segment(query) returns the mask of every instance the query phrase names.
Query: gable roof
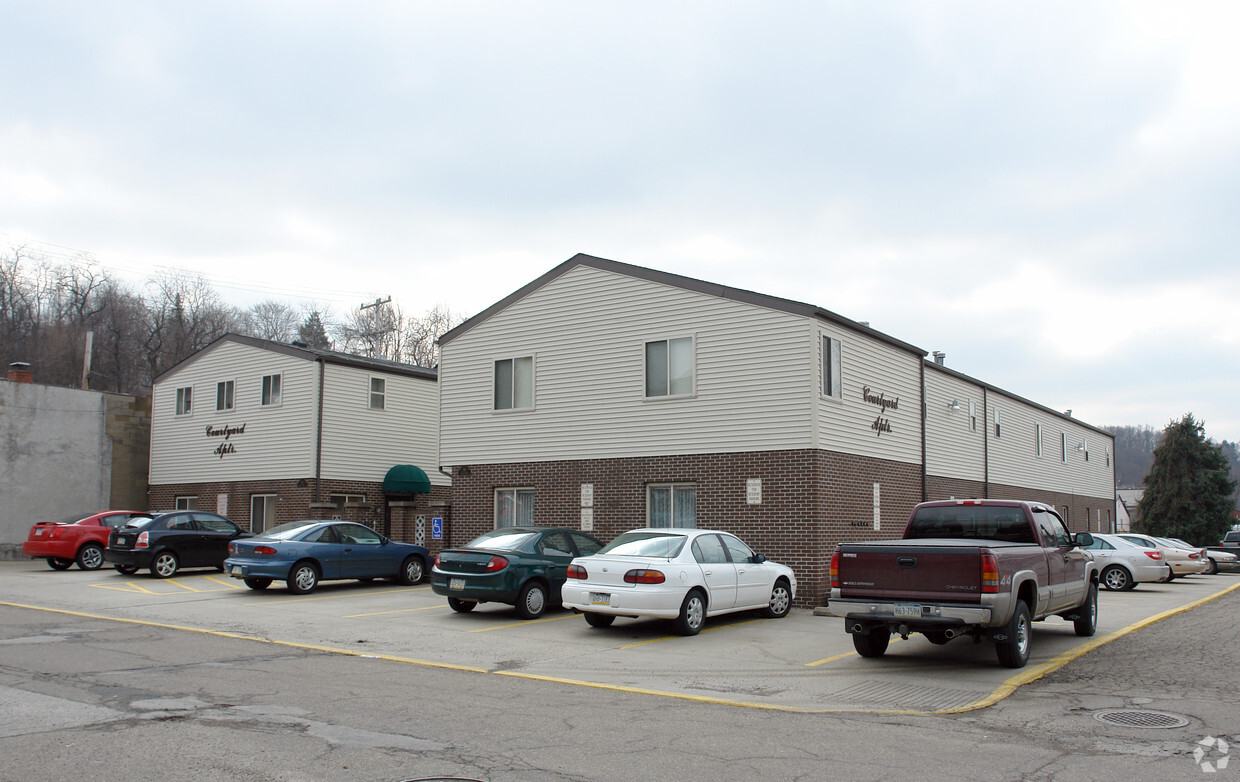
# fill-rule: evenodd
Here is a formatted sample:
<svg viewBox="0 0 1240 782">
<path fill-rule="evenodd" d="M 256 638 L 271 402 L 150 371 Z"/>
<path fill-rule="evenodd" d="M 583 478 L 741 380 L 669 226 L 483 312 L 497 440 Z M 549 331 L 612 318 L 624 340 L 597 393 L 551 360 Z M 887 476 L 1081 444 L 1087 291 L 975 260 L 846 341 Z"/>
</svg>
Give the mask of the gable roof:
<svg viewBox="0 0 1240 782">
<path fill-rule="evenodd" d="M 811 318 L 824 320 L 866 335 L 899 349 L 924 357 L 928 355 L 927 351 L 875 330 L 863 324 L 816 306 L 678 275 L 579 253 L 518 290 L 442 335 L 437 342 L 444 345 L 491 317 L 575 268 L 584 266 L 700 293 Z"/>
<path fill-rule="evenodd" d="M 161 382 L 180 371 L 223 344 L 236 343 L 310 361 L 321 361 L 325 363 L 360 368 L 373 371 L 432 380 L 437 380 L 437 370 L 385 359 L 364 357 L 336 351 L 312 348 L 302 344 L 290 344 L 253 337 L 230 333 L 224 335 L 155 378 L 153 384 Z"/>
</svg>

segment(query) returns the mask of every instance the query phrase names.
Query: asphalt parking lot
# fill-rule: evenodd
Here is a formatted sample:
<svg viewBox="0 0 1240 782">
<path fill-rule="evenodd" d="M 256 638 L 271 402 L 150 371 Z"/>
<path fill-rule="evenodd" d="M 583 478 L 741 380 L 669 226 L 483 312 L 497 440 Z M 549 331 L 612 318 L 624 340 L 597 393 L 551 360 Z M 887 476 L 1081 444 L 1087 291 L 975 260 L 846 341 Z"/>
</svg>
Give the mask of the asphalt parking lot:
<svg viewBox="0 0 1240 782">
<path fill-rule="evenodd" d="M 1133 592 L 1101 592 L 1098 632 L 1094 638 L 1077 638 L 1070 623 L 1056 618 L 1035 625 L 1031 662 L 1024 670 L 999 667 L 991 644 L 961 639 L 939 647 L 916 635 L 893 643 L 885 658 L 866 660 L 856 655 L 840 620 L 797 608 L 785 619 L 765 619 L 755 612 L 710 619 L 700 636 L 679 637 L 662 621 L 620 619 L 610 628 L 592 628 L 579 616 L 557 610 L 538 620 L 521 621 L 510 606 L 486 604 L 467 614 L 455 613 L 425 584 L 406 588 L 385 582 L 327 582 L 311 595 L 291 595 L 277 585 L 259 593 L 214 570 L 185 571 L 168 581 L 105 570 L 52 572 L 42 561 L 0 562 L 0 604 L 176 628 L 182 630 L 465 671 L 753 708 L 806 712 L 951 713 L 984 707 L 1083 654 L 1105 655 L 1108 641 L 1240 587 L 1240 575 L 1192 576 L 1167 584 L 1144 584 Z"/>
</svg>

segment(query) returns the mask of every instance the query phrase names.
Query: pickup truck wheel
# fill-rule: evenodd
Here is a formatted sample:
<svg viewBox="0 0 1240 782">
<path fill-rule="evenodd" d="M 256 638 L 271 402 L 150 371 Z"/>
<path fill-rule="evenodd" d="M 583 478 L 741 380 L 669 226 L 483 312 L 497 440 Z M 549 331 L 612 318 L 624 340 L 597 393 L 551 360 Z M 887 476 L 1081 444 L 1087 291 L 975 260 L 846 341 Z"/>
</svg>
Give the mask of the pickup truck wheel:
<svg viewBox="0 0 1240 782">
<path fill-rule="evenodd" d="M 1126 569 L 1117 565 L 1110 565 L 1101 573 L 1101 582 L 1106 589 L 1116 591 L 1124 591 L 1131 588 L 1133 581 L 1131 576 Z"/>
<path fill-rule="evenodd" d="M 1096 584 L 1091 583 L 1088 590 L 1088 595 L 1084 604 L 1080 606 L 1077 616 L 1074 620 L 1074 628 L 1076 636 L 1087 637 L 1095 635 L 1097 624 L 1097 606 L 1098 588 Z"/>
<path fill-rule="evenodd" d="M 852 634 L 854 646 L 860 656 L 868 658 L 875 658 L 883 656 L 888 647 L 890 639 L 890 634 L 886 628 L 880 626 L 863 633 Z"/>
<path fill-rule="evenodd" d="M 996 651 L 999 662 L 1005 667 L 1012 668 L 1020 668 L 1026 665 L 1030 656 L 1031 634 L 1031 621 L 1028 607 L 1023 600 L 1017 600 L 1016 609 L 1006 629 L 1007 640 L 996 643 Z"/>
</svg>

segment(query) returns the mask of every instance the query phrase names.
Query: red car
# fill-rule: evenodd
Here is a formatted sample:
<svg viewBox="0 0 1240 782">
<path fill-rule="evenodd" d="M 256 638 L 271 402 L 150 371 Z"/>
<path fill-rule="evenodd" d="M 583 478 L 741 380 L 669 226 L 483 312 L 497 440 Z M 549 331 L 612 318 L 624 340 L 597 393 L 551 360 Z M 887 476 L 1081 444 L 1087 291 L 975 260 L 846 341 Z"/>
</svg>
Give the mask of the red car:
<svg viewBox="0 0 1240 782">
<path fill-rule="evenodd" d="M 103 555 L 112 528 L 121 526 L 136 517 L 147 517 L 149 513 L 125 510 L 108 510 L 85 516 L 75 516 L 60 522 L 38 522 L 31 527 L 28 537 L 22 548 L 23 554 L 35 558 L 45 558 L 50 567 L 57 570 L 67 570 L 76 562 L 81 570 L 95 570 L 101 567 L 104 561 Z"/>
</svg>

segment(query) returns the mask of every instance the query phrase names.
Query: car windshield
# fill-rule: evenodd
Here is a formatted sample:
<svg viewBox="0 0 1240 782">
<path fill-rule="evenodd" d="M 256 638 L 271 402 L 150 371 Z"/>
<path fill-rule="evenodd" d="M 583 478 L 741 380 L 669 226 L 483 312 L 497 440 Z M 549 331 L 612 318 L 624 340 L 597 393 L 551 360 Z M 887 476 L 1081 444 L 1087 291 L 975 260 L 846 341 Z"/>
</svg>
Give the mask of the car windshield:
<svg viewBox="0 0 1240 782">
<path fill-rule="evenodd" d="M 622 534 L 600 550 L 597 555 L 611 555 L 665 558 L 673 558 L 679 554 L 687 539 L 686 535 L 652 531 L 650 532 L 631 532 Z"/>
<path fill-rule="evenodd" d="M 323 523 L 319 521 L 297 521 L 295 522 L 287 522 L 268 529 L 258 534 L 257 537 L 284 540 L 289 540 L 295 538 L 310 528 Z"/>
<path fill-rule="evenodd" d="M 504 530 L 500 529 L 490 532 L 480 536 L 466 544 L 465 548 L 473 548 L 503 550 L 514 550 L 519 548 L 532 538 L 536 533 L 525 531 Z"/>
<path fill-rule="evenodd" d="M 1033 528 L 1020 507 L 963 505 L 953 506 L 927 507 L 919 509 L 910 523 L 905 538 L 910 539 L 945 538 L 998 540 L 1016 543 L 1035 543 Z"/>
</svg>

